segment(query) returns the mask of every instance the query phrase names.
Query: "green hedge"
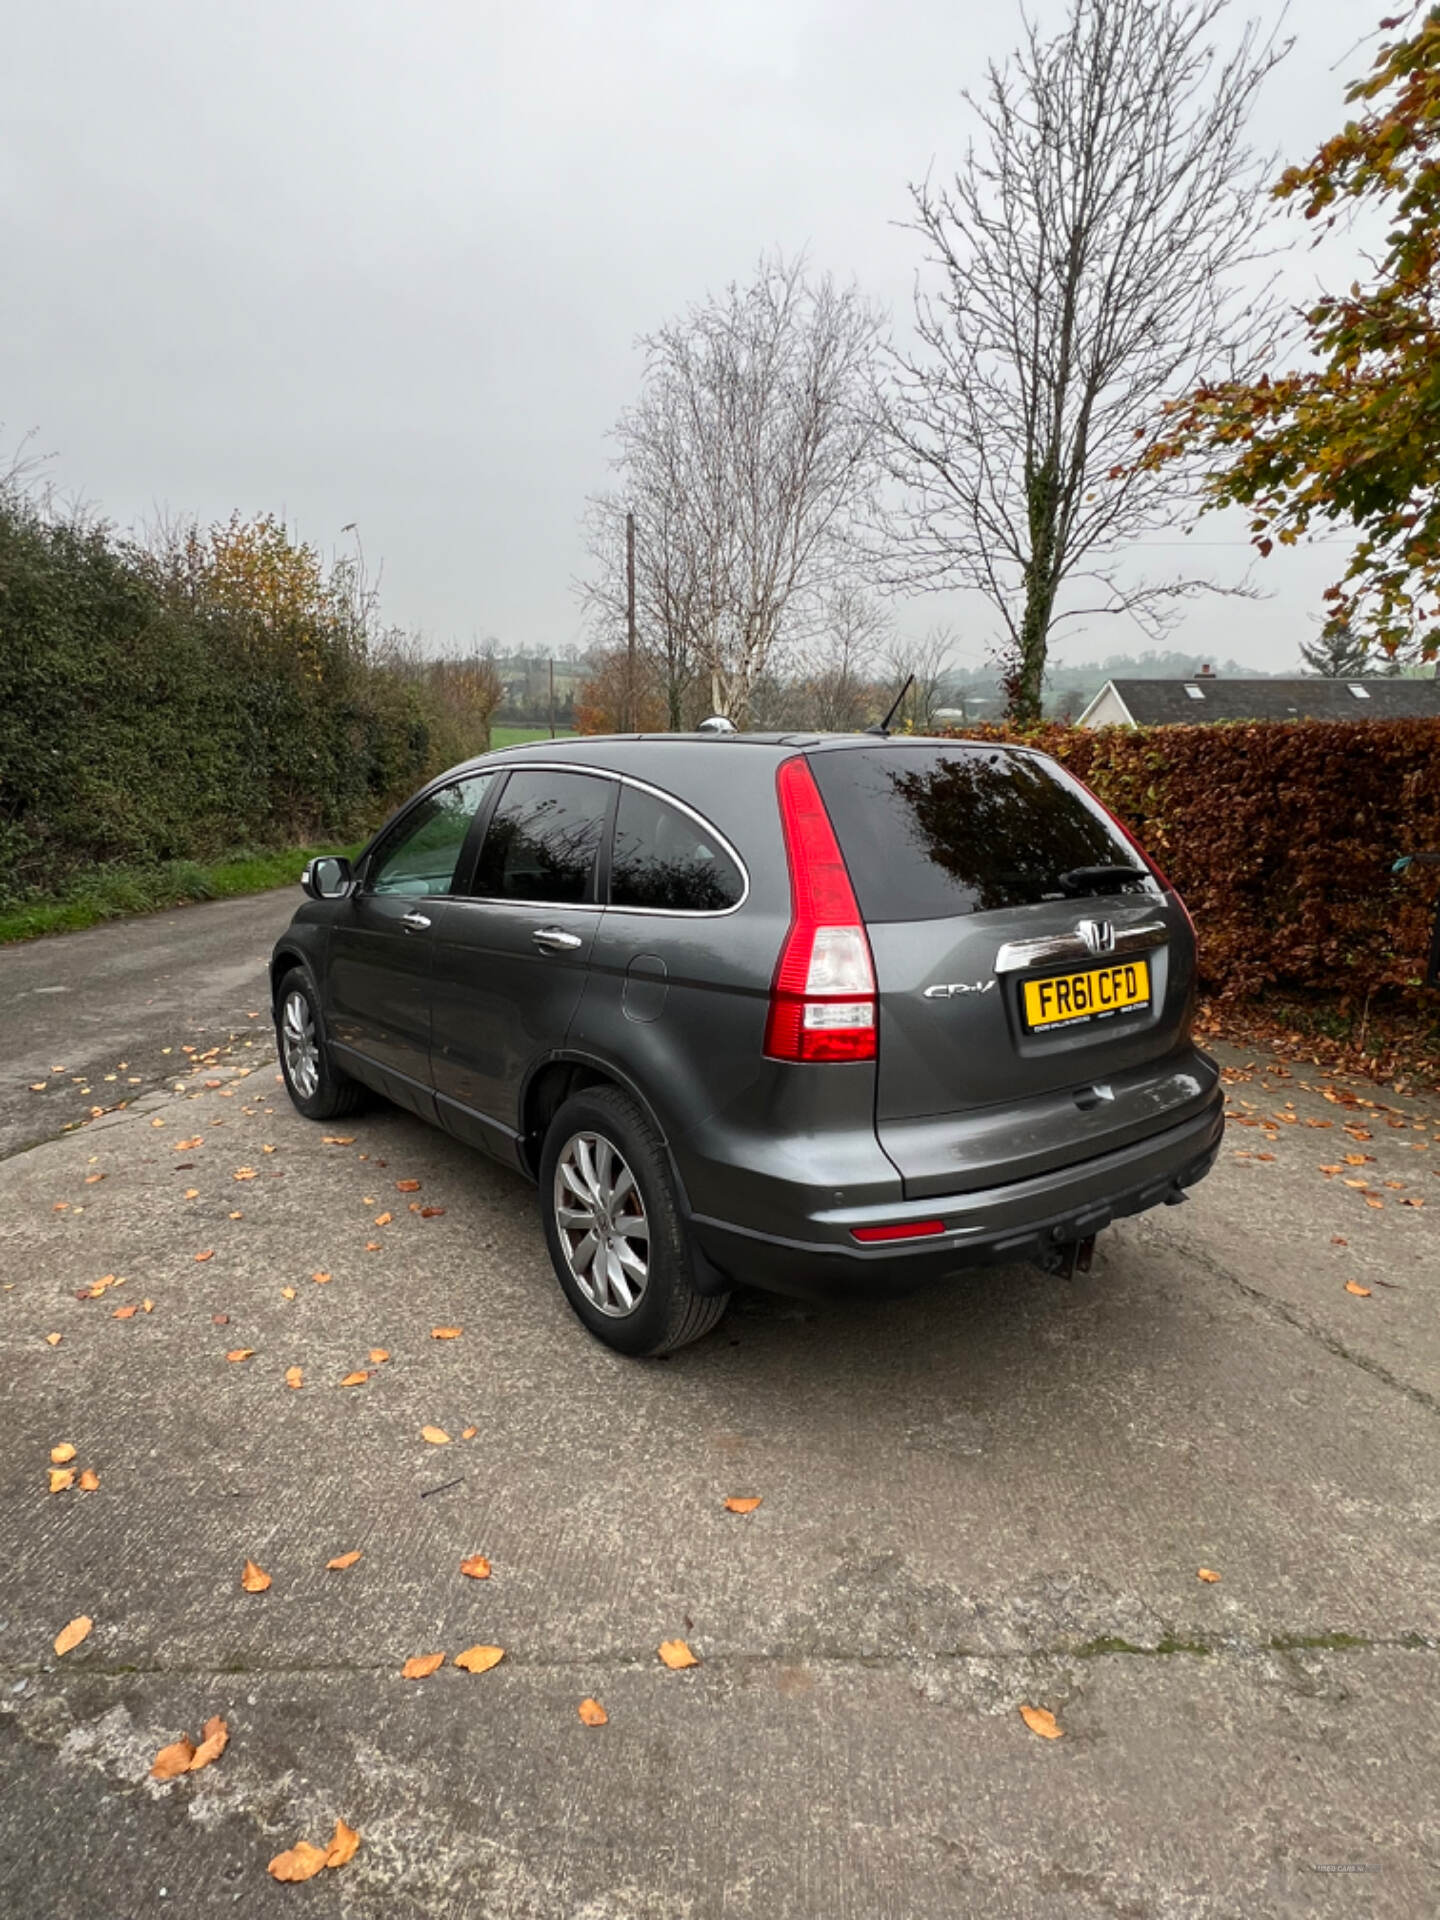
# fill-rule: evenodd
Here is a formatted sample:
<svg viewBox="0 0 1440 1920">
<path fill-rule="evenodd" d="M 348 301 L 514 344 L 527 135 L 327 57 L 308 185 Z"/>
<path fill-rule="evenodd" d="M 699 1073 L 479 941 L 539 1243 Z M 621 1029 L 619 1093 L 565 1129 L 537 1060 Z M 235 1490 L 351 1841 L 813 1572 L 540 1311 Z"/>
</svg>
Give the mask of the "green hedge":
<svg viewBox="0 0 1440 1920">
<path fill-rule="evenodd" d="M 1019 735 L 994 726 L 965 729 L 967 737 L 1017 738 L 1051 753 L 1083 780 L 1133 831 L 1182 893 L 1199 930 L 1201 979 L 1210 990 L 1234 997 L 1270 987 L 1365 995 L 1386 988 L 1418 989 L 1423 978 L 1440 875 L 1430 868 L 1395 877 L 1391 865 L 1402 852 L 1440 849 L 1440 720 L 1175 725 L 1159 728 L 1086 730 L 1053 724 Z"/>
</svg>

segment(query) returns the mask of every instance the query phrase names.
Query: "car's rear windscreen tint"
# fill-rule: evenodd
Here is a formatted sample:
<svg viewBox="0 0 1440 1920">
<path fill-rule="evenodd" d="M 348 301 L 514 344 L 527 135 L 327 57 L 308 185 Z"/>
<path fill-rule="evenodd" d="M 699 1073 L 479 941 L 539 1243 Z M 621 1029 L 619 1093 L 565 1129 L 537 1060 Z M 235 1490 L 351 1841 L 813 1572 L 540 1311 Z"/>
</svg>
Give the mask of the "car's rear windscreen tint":
<svg viewBox="0 0 1440 1920">
<path fill-rule="evenodd" d="M 838 836 L 864 919 L 876 922 L 920 920 L 1034 904 L 1089 890 L 1060 880 L 1087 867 L 1133 867 L 1139 885 L 1150 884 L 1132 848 L 1100 808 L 1034 757 L 1002 749 L 894 745 L 816 752 L 808 760 Z"/>
</svg>

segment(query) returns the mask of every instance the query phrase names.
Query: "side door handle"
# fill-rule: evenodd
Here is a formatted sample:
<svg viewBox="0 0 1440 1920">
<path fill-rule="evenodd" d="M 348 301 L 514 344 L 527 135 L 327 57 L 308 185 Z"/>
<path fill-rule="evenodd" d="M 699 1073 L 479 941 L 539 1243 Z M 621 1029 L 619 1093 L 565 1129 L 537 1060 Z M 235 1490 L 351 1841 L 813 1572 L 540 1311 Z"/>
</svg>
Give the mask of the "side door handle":
<svg viewBox="0 0 1440 1920">
<path fill-rule="evenodd" d="M 401 923 L 409 930 L 419 931 L 429 929 L 432 924 L 430 917 L 412 909 L 401 916 Z"/>
<path fill-rule="evenodd" d="M 580 948 L 583 942 L 581 937 L 558 927 L 545 927 L 536 929 L 532 933 L 532 941 L 544 951 L 557 952 L 574 950 Z"/>
</svg>

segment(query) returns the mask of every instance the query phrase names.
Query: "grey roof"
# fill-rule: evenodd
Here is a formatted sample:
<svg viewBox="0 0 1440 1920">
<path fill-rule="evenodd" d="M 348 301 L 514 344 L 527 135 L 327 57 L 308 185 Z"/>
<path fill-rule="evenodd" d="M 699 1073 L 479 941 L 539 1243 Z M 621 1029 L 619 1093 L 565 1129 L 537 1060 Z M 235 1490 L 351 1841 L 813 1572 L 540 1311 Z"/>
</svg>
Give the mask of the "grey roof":
<svg viewBox="0 0 1440 1920">
<path fill-rule="evenodd" d="M 1371 676 L 1342 680 L 1317 677 L 1229 679 L 1216 676 L 1191 679 L 1117 679 L 1110 682 L 1136 725 L 1144 726 L 1230 720 L 1348 720 L 1440 717 L 1440 683 L 1431 678 L 1424 680 Z M 1195 686 L 1204 697 L 1197 700 L 1186 688 Z M 1362 689 L 1365 697 L 1351 689 Z"/>
</svg>

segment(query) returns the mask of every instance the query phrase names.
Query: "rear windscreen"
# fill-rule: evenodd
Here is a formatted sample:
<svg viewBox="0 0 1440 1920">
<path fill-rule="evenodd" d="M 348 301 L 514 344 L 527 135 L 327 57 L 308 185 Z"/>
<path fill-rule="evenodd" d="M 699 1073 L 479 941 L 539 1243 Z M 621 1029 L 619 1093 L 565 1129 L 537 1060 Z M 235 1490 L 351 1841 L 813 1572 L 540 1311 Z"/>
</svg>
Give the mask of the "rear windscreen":
<svg viewBox="0 0 1440 1920">
<path fill-rule="evenodd" d="M 994 910 L 1117 889 L 1128 884 L 1113 877 L 1087 878 L 1084 870 L 1120 866 L 1133 870 L 1139 887 L 1151 884 L 1134 851 L 1097 805 L 1040 760 L 1004 749 L 893 745 L 817 752 L 808 761 L 831 818 L 865 919 L 876 922 L 915 920 Z"/>
</svg>

